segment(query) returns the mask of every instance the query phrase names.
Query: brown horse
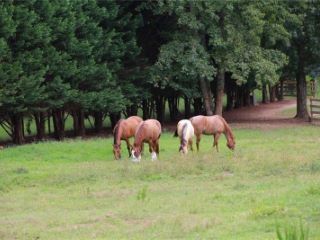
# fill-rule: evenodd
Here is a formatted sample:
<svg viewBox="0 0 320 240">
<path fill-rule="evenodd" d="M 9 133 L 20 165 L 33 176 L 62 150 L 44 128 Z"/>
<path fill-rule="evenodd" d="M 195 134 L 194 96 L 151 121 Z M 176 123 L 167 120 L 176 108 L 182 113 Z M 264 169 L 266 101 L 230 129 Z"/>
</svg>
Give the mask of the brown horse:
<svg viewBox="0 0 320 240">
<path fill-rule="evenodd" d="M 127 145 L 128 152 L 130 158 L 130 152 L 132 147 L 129 141 L 129 138 L 133 137 L 136 131 L 138 125 L 143 121 L 140 117 L 136 116 L 132 116 L 126 119 L 120 119 L 115 126 L 113 130 L 114 139 L 113 150 L 114 155 L 115 159 L 120 159 L 121 157 L 121 140 L 125 140 Z"/>
<path fill-rule="evenodd" d="M 214 137 L 214 142 L 213 147 L 217 146 L 216 147 L 217 151 L 219 151 L 218 146 L 218 140 L 222 132 L 225 136 L 227 140 L 227 145 L 229 149 L 234 150 L 235 146 L 235 139 L 230 127 L 227 123 L 224 118 L 218 115 L 210 116 L 204 116 L 200 115 L 190 118 L 190 120 L 194 128 L 196 139 L 197 150 L 199 150 L 199 143 L 201 139 L 201 135 L 204 134 L 209 135 L 213 135 Z"/>
<path fill-rule="evenodd" d="M 152 160 L 156 159 L 156 157 L 155 153 L 159 155 L 159 139 L 161 135 L 161 126 L 160 122 L 154 119 L 149 119 L 140 123 L 137 129 L 135 134 L 135 138 L 132 153 L 133 160 L 140 161 L 141 157 L 141 152 L 143 147 L 143 143 L 148 143 L 149 145 L 149 152 L 152 153 Z"/>
</svg>

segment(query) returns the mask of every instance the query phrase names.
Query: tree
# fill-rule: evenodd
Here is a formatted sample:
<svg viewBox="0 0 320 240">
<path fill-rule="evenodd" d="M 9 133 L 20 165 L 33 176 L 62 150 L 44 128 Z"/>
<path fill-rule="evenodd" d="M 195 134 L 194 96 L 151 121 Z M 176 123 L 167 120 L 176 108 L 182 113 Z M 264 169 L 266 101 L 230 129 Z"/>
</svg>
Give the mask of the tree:
<svg viewBox="0 0 320 240">
<path fill-rule="evenodd" d="M 320 25 L 320 11 L 319 13 L 320 6 L 318 1 L 312 1 L 306 2 L 287 3 L 287 7 L 290 14 L 286 26 L 291 35 L 291 45 L 285 49 L 290 58 L 289 67 L 288 69 L 293 69 L 297 83 L 297 111 L 296 118 L 303 119 L 308 119 L 309 115 L 307 109 L 307 94 L 306 75 L 311 72 L 313 68 L 320 59 L 319 44 L 320 38 L 318 29 Z"/>
<path fill-rule="evenodd" d="M 5 23 L 1 29 L 2 34 L 1 45 L 3 55 L 1 60 L 0 73 L 1 88 L 0 99 L 3 116 L 3 120 L 9 124 L 9 132 L 13 139 L 13 143 L 20 144 L 24 141 L 24 128 L 23 119 L 26 114 L 36 110 L 40 107 L 42 102 L 46 97 L 44 90 L 43 84 L 46 67 L 43 63 L 44 54 L 42 48 L 50 41 L 49 30 L 44 23 L 40 21 L 38 15 L 34 12 L 32 3 L 14 2 L 3 2 L 1 6 L 2 17 L 1 22 Z"/>
</svg>

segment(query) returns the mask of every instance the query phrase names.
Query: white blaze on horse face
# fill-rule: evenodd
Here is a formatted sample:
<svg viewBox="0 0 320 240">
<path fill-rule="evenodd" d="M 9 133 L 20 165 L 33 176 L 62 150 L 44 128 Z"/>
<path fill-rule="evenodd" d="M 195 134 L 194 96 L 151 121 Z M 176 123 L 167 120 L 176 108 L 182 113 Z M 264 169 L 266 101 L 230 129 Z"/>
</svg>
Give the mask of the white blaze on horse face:
<svg viewBox="0 0 320 240">
<path fill-rule="evenodd" d="M 133 162 L 140 162 L 141 158 L 141 153 L 137 158 L 134 154 L 134 150 L 132 150 L 132 152 L 130 153 L 132 153 L 131 157 Z"/>
<path fill-rule="evenodd" d="M 157 154 L 154 152 L 152 152 L 151 155 L 151 159 L 152 161 L 157 160 Z"/>
</svg>

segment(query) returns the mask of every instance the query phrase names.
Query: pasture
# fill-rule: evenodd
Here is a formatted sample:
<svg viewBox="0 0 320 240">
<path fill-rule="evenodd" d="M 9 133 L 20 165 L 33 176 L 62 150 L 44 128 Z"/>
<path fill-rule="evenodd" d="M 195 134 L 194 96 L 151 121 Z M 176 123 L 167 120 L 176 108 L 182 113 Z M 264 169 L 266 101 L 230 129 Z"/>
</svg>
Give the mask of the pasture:
<svg viewBox="0 0 320 240">
<path fill-rule="evenodd" d="M 5 149 L 0 152 L 0 239 L 189 239 L 276 239 L 276 223 L 283 227 L 290 223 L 298 227 L 299 219 L 309 231 L 309 239 L 320 239 L 320 128 L 313 126 L 298 126 L 267 130 L 234 128 L 236 139 L 236 149 L 233 153 L 227 148 L 224 136 L 221 137 L 219 154 L 212 147 L 212 136 L 203 137 L 200 146 L 200 153 L 190 153 L 186 158 L 178 153 L 179 140 L 172 137 L 172 133 L 164 133 L 160 140 L 160 159 L 154 162 L 150 162 L 150 155 L 146 152 L 140 163 L 132 163 L 126 156 L 125 143 L 122 144 L 123 159 L 119 161 L 113 160 L 112 149 L 112 139 L 97 138 L 86 140 L 68 140 L 64 142 L 46 142 Z"/>
</svg>

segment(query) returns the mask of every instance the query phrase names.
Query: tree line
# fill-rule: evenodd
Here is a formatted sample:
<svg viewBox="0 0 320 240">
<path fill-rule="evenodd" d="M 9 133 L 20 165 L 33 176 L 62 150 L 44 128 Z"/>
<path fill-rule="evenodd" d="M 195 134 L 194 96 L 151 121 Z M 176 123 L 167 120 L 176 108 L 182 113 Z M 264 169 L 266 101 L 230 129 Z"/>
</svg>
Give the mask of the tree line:
<svg viewBox="0 0 320 240">
<path fill-rule="evenodd" d="M 65 135 L 65 121 L 67 116 L 72 117 L 74 136 L 85 136 L 85 118 L 93 119 L 94 130 L 98 132 L 102 130 L 104 118 L 109 117 L 113 126 L 123 113 L 125 116 L 136 115 L 140 109 L 144 119 L 155 116 L 160 122 L 164 121 L 165 109 L 168 105 L 171 120 L 176 120 L 181 114 L 178 108 L 179 100 L 184 99 L 184 115 L 188 117 L 195 114 L 223 114 L 223 96 L 227 98 L 226 110 L 252 104 L 251 95 L 253 90 L 261 88 L 264 101 L 281 100 L 282 96 L 276 85 L 285 79 L 297 79 L 297 118 L 307 118 L 306 76 L 314 72 L 319 68 L 320 10 L 320 1 L 172 1 L 160 0 L 154 1 L 76 0 L 69 1 L 55 0 L 35 0 L 25 1 L 9 0 L 0 2 L 0 123 L 15 144 L 21 144 L 24 140 L 26 118 L 35 122 L 38 141 L 46 136 L 46 123 L 52 123 L 52 133 L 55 138 L 61 140 Z"/>
</svg>

